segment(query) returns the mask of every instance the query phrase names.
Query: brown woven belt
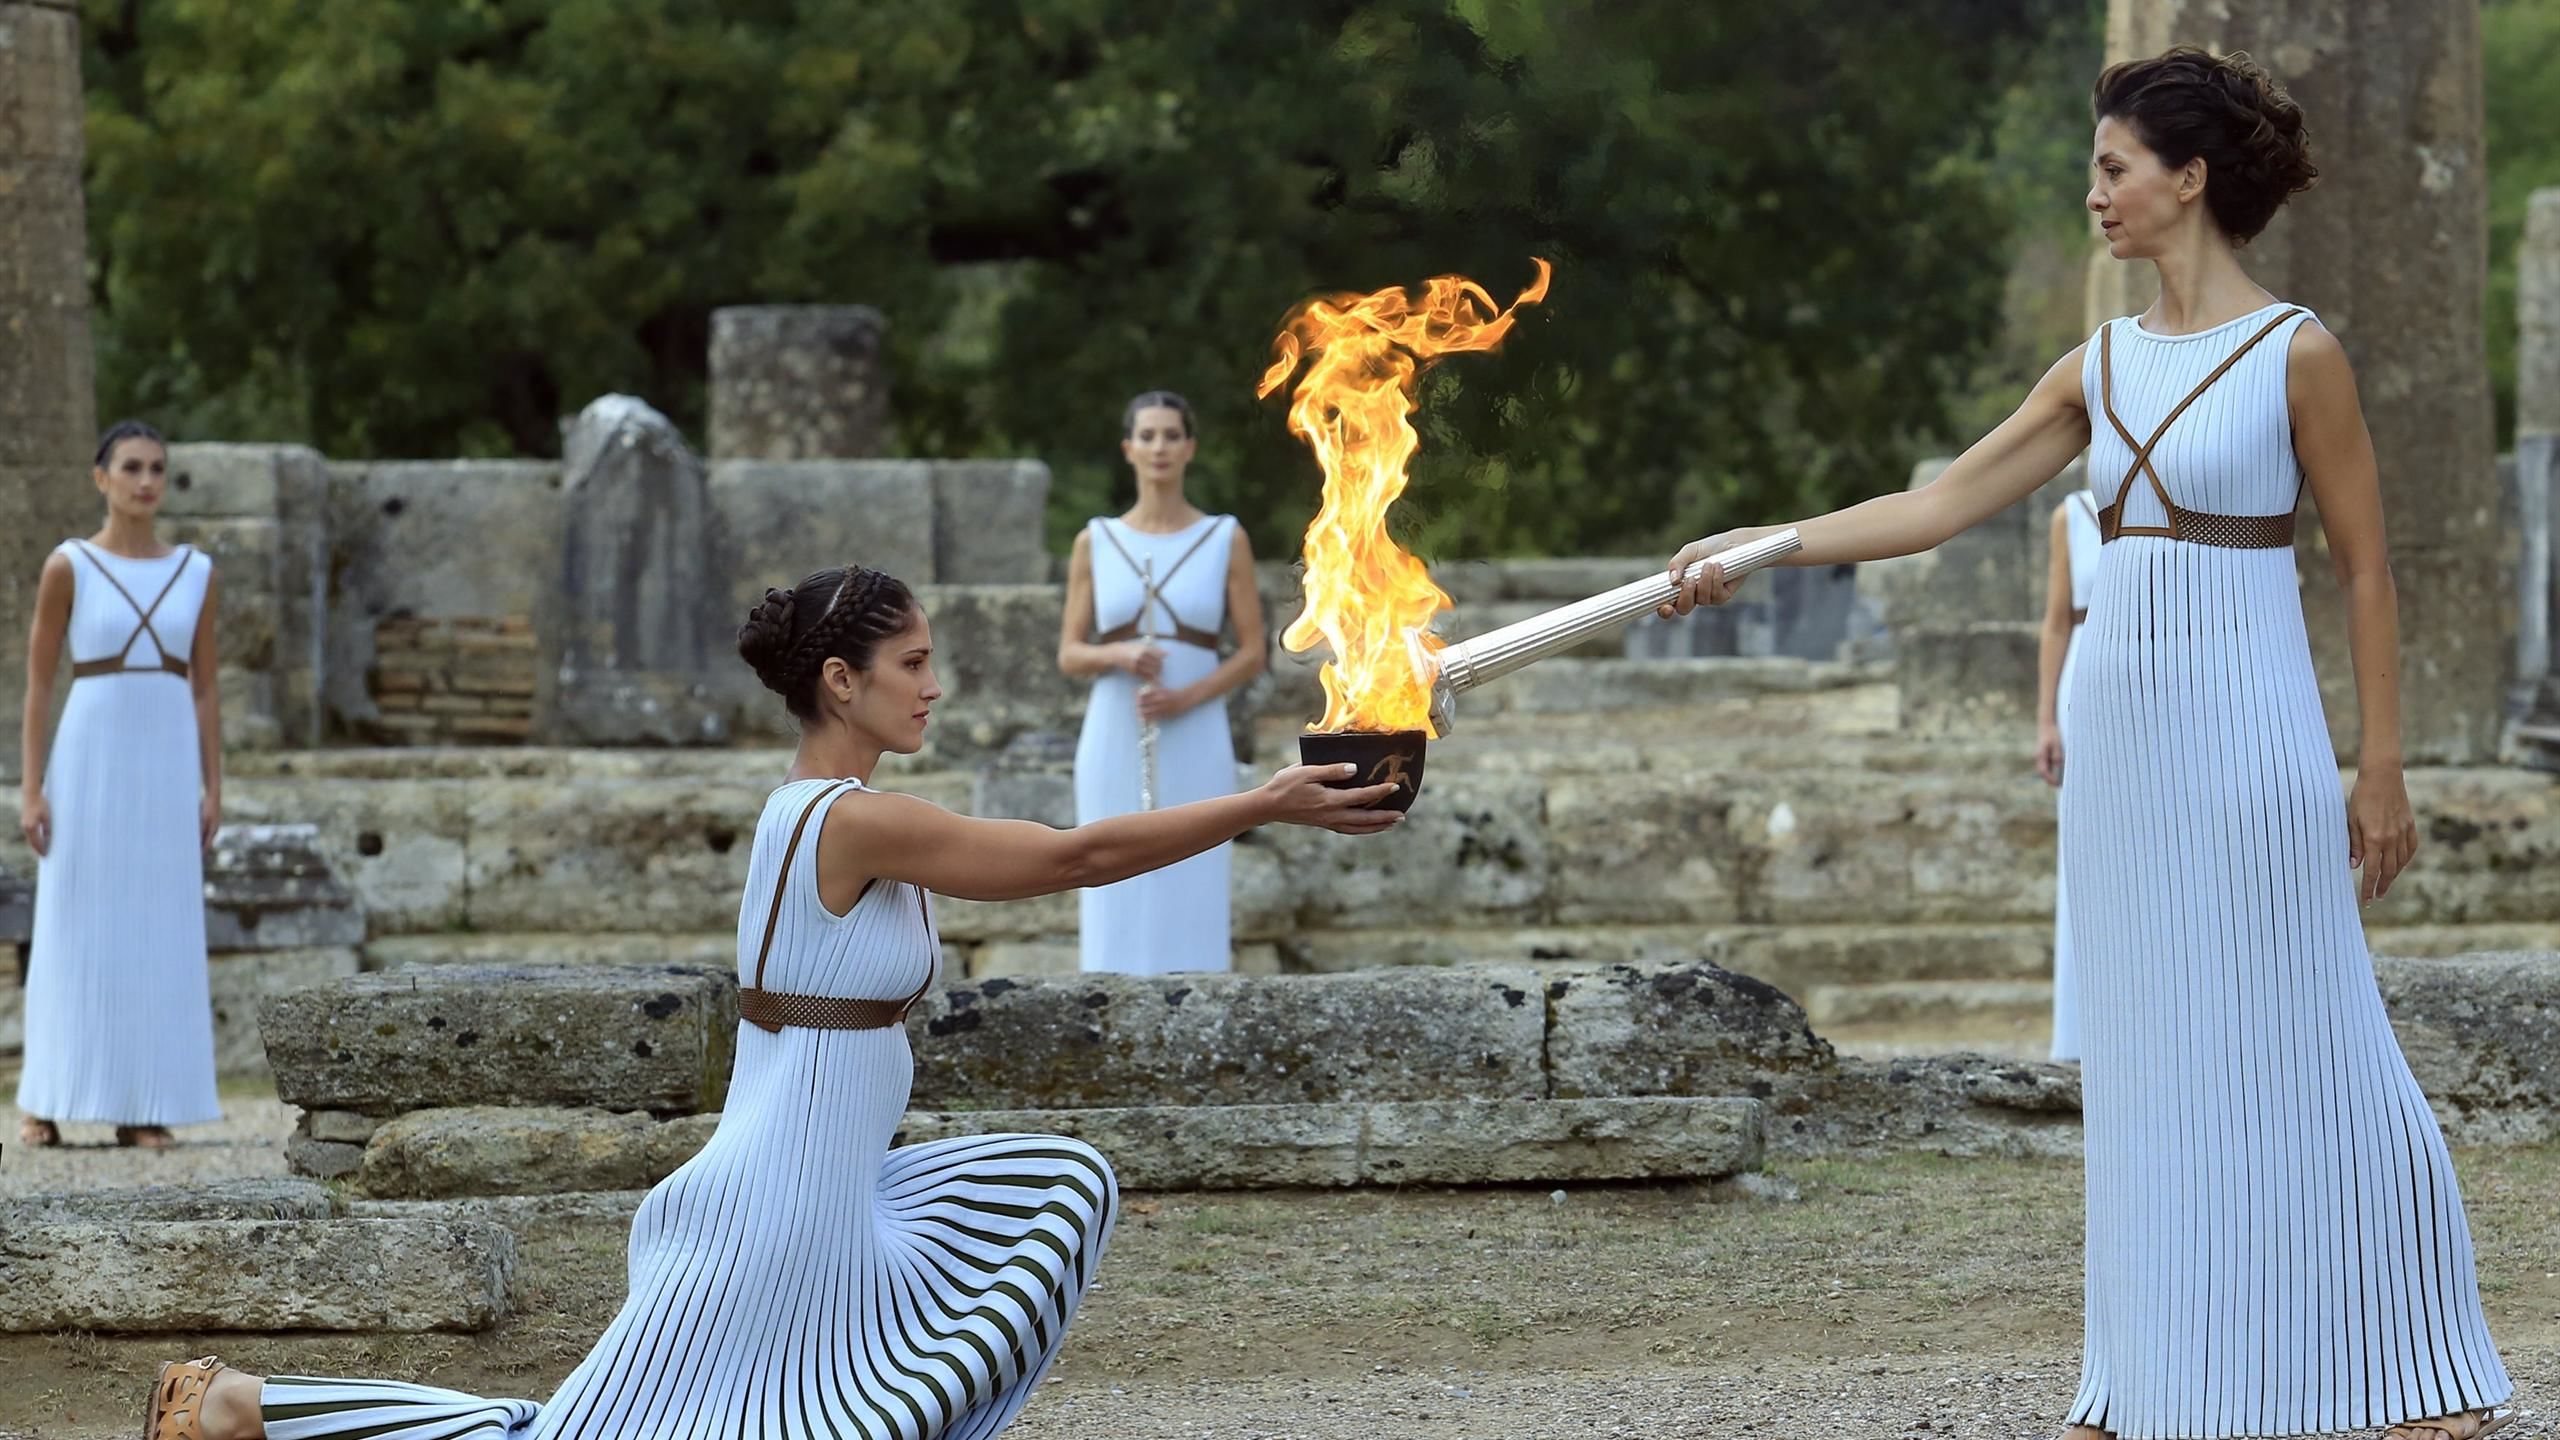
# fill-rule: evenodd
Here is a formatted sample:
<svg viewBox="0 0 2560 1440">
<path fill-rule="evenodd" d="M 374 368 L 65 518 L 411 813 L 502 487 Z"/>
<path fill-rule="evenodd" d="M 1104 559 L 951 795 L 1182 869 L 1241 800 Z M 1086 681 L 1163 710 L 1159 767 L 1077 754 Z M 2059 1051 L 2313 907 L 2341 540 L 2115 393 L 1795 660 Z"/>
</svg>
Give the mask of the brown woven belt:
<svg viewBox="0 0 2560 1440">
<path fill-rule="evenodd" d="M 739 1017 L 771 1033 L 787 1027 L 833 1030 L 878 1030 L 903 1024 L 916 997 L 887 999 L 822 996 L 743 988 L 739 992 Z"/>
<path fill-rule="evenodd" d="M 1149 638 L 1170 638 L 1214 652 L 1218 647 L 1218 635 L 1176 621 L 1173 636 Z M 1135 620 L 1098 634 L 1093 644 L 1111 644 L 1138 638 L 1139 633 Z"/>
<path fill-rule="evenodd" d="M 770 991 L 761 986 L 776 931 L 785 886 L 789 883 L 798 846 L 816 811 L 847 791 L 848 782 L 838 782 L 818 792 L 800 814 L 782 858 L 752 980 L 739 990 L 739 1018 L 772 1034 L 788 1027 L 828 1030 L 880 1030 L 903 1024 L 910 1010 L 929 990 L 938 968 L 938 953 L 928 962 L 925 982 L 904 999 L 841 997 Z M 931 912 L 923 888 L 915 887 L 929 945 L 935 940 Z M 875 876 L 855 899 L 857 907 L 881 878 Z"/>
<path fill-rule="evenodd" d="M 2102 542 L 2111 542 L 2121 536 L 2155 536 L 2221 548 L 2257 549 L 2290 547 L 2295 540 L 2296 514 L 2228 515 L 2188 510 L 2172 504 L 2166 506 L 2170 524 L 2165 527 L 2124 526 L 2120 523 L 2121 495 L 2118 502 L 2099 511 Z"/>
<path fill-rule="evenodd" d="M 187 660 L 164 655 L 158 665 L 128 666 L 122 656 L 93 661 L 74 663 L 71 672 L 73 680 L 116 674 L 151 674 L 168 673 L 183 679 L 190 676 Z"/>
</svg>

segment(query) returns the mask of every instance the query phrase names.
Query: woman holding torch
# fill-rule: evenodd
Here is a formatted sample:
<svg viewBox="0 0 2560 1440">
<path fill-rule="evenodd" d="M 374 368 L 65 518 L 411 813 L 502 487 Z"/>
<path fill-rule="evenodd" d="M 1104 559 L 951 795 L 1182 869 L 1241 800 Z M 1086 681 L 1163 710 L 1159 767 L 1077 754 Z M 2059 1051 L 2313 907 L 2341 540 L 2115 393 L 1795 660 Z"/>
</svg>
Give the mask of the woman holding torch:
<svg viewBox="0 0 2560 1440">
<path fill-rule="evenodd" d="M 2105 547 L 2063 715 L 2060 819 L 2082 1054 L 2087 1200 L 2084 1368 L 2067 1438 L 2265 1436 L 2382 1427 L 2390 1440 L 2472 1440 L 2510 1422 L 2512 1386 L 2486 1329 L 2462 1201 L 2441 1132 L 2395 1041 L 2377 992 L 2356 908 L 2384 895 L 2418 844 L 2400 752 L 2396 611 L 2374 454 L 2344 348 L 2313 316 L 2256 286 L 2235 254 L 2313 177 L 2301 108 L 2248 57 L 2183 48 L 2109 68 L 2096 83 L 2091 209 L 2115 258 L 2154 265 L 2161 296 L 2143 315 L 2112 321 L 2050 370 L 2017 411 L 1928 485 L 1800 522 L 1792 564 L 1827 565 L 1922 552 L 2036 491 L 2086 446 Z M 2347 605 L 2363 742 L 2352 795 L 2343 800 L 2301 615 L 2291 536 L 2303 489 L 2315 500 Z M 1729 599 L 1734 585 L 1708 558 L 1767 533 L 1744 529 L 1693 543 L 1673 563 L 1678 610 Z"/>
</svg>

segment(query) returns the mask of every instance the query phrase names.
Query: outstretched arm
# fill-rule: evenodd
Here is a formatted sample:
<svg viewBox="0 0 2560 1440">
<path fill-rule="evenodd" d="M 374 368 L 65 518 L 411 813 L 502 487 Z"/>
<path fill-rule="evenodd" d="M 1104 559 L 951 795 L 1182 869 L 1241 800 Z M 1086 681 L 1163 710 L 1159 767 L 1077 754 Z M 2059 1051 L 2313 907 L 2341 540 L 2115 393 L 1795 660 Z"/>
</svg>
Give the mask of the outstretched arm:
<svg viewBox="0 0 2560 1440">
<path fill-rule="evenodd" d="M 2062 471 L 2089 443 L 2090 424 L 2080 383 L 2084 347 L 2077 347 L 2048 370 L 2013 414 L 1963 453 L 1927 486 L 1881 496 L 1794 524 L 1803 547 L 1782 563 L 1801 567 L 1890 558 L 1929 550 L 2030 494 Z M 1733 589 L 1712 565 L 1696 581 L 1681 581 L 1682 574 L 1693 562 L 1788 527 L 1766 526 L 1731 531 L 1685 546 L 1669 566 L 1674 580 L 1682 583 L 1682 594 L 1666 609 L 1684 614 L 1697 603 L 1721 603 Z"/>
<path fill-rule="evenodd" d="M 2313 321 L 2297 328 L 2288 355 L 2288 396 L 2295 449 L 2320 517 L 2336 577 L 2346 599 L 2351 663 L 2357 687 L 2361 732 L 2357 780 L 2348 811 L 2349 862 L 2359 870 L 2358 889 L 2363 900 L 2379 899 L 2410 861 L 2419 842 L 2403 779 L 2398 695 L 2396 588 L 2389 564 L 2376 460 L 2348 359 L 2336 337 Z"/>
<path fill-rule="evenodd" d="M 1394 783 L 1342 790 L 1327 785 L 1357 773 L 1350 764 L 1285 768 L 1255 790 L 1157 810 L 1118 815 L 1066 830 L 1030 821 L 966 818 L 913 796 L 860 789 L 835 800 L 819 842 L 820 897 L 839 914 L 874 877 L 910 883 L 943 895 L 976 900 L 1010 900 L 1108 884 L 1199 854 L 1265 823 L 1298 823 L 1354 834 L 1376 833 L 1402 821 L 1397 812 L 1369 809 L 1395 792 Z"/>
</svg>

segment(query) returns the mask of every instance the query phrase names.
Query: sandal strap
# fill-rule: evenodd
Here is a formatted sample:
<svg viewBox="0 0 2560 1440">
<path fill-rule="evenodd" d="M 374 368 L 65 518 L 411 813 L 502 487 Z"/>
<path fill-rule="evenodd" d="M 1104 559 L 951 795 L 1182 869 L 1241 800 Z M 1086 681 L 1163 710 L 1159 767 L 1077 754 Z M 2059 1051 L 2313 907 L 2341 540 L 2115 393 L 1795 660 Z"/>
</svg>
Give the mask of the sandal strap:
<svg viewBox="0 0 2560 1440">
<path fill-rule="evenodd" d="M 145 1440 L 204 1440 L 202 1408 L 213 1378 L 227 1367 L 217 1357 L 207 1356 L 193 1361 L 164 1365 L 156 1388 L 150 1424 Z"/>
</svg>

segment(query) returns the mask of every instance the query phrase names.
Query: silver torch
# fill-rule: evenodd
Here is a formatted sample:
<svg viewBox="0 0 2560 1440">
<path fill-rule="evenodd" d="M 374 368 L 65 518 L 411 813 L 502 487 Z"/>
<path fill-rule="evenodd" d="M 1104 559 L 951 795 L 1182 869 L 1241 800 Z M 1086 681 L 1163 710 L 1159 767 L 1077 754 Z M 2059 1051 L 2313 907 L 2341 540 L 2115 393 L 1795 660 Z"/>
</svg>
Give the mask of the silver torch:
<svg viewBox="0 0 2560 1440">
<path fill-rule="evenodd" d="M 1408 631 L 1406 638 L 1418 673 L 1431 678 L 1432 692 L 1429 715 L 1433 735 L 1444 737 L 1452 732 L 1456 697 L 1609 629 L 1642 617 L 1674 599 L 1679 589 L 1666 571 L 1435 650 L 1428 648 L 1420 631 Z M 1693 581 L 1711 564 L 1720 566 L 1727 579 L 1735 579 L 1796 553 L 1803 546 L 1797 531 L 1790 527 L 1691 564 L 1684 575 Z"/>
</svg>

